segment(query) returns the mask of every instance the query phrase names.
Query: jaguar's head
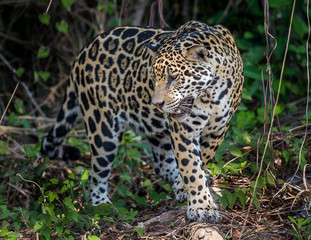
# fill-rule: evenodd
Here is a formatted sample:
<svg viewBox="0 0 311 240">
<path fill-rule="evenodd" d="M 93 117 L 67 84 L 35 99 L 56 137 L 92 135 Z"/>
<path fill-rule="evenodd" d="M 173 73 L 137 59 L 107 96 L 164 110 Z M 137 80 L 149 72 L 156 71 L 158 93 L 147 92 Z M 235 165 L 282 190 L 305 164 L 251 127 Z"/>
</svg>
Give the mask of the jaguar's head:
<svg viewBox="0 0 311 240">
<path fill-rule="evenodd" d="M 152 97 L 152 103 L 164 112 L 169 113 L 174 118 L 178 120 L 182 120 L 190 114 L 195 100 L 206 91 L 208 87 L 216 83 L 219 78 L 217 75 L 217 62 L 221 56 L 217 56 L 214 54 L 216 46 L 210 46 L 213 42 L 217 45 L 215 37 L 207 32 L 201 30 L 199 31 L 185 32 L 172 35 L 174 36 L 162 45 L 150 45 L 146 44 L 154 55 L 153 69 L 154 85 L 154 91 Z M 220 47 L 218 55 L 222 54 Z"/>
</svg>

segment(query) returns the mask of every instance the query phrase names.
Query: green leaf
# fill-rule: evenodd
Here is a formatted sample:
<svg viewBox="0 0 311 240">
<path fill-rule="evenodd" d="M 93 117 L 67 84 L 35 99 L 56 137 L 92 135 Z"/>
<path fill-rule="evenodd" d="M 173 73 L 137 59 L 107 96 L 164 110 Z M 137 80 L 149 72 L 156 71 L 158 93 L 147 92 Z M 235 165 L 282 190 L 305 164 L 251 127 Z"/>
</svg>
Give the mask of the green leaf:
<svg viewBox="0 0 311 240">
<path fill-rule="evenodd" d="M 208 163 L 207 168 L 211 170 L 213 175 L 218 174 L 222 171 L 223 172 L 221 173 L 225 175 L 227 174 L 223 171 L 222 170 L 224 165 L 225 165 L 225 162 L 221 161 L 217 164 L 212 163 Z"/>
<path fill-rule="evenodd" d="M 68 176 L 70 179 L 75 180 L 75 176 L 71 171 L 68 175 Z"/>
<path fill-rule="evenodd" d="M 24 150 L 27 157 L 30 158 L 31 158 L 31 149 L 29 145 L 27 144 L 24 145 Z"/>
<path fill-rule="evenodd" d="M 309 223 L 310 221 L 311 223 L 311 217 L 310 217 L 306 219 L 301 223 L 301 225 L 305 225 Z"/>
<path fill-rule="evenodd" d="M 235 146 L 234 145 L 230 151 L 230 153 L 234 156 L 238 157 L 242 156 L 242 152 L 241 151 L 238 147 Z"/>
<path fill-rule="evenodd" d="M 46 239 L 48 240 L 51 239 L 51 228 L 48 226 L 46 226 L 41 232 L 41 233 L 45 238 Z"/>
<path fill-rule="evenodd" d="M 230 193 L 232 192 L 227 191 L 226 194 L 225 194 L 228 201 L 229 207 L 232 209 L 233 208 L 236 201 L 237 195 L 235 194 Z"/>
<path fill-rule="evenodd" d="M 53 219 L 55 217 L 55 213 L 54 210 L 55 206 L 54 205 L 50 203 L 51 204 L 46 205 L 45 208 L 46 210 Z"/>
<path fill-rule="evenodd" d="M 246 188 L 241 188 L 243 189 L 236 188 L 235 191 L 235 193 L 239 199 L 241 204 L 242 204 L 243 207 L 245 207 L 247 198 L 248 189 Z"/>
<path fill-rule="evenodd" d="M 296 225 L 297 225 L 297 222 L 290 216 L 288 216 L 289 219 Z"/>
<path fill-rule="evenodd" d="M 254 125 L 255 113 L 252 111 L 240 111 L 242 112 L 238 112 L 237 117 L 237 125 L 239 129 L 240 129 Z"/>
<path fill-rule="evenodd" d="M 44 14 L 40 14 L 39 17 L 40 22 L 46 25 L 49 25 L 50 19 L 50 15 L 47 13 L 42 13 Z"/>
<path fill-rule="evenodd" d="M 58 194 L 51 192 L 49 192 L 49 200 L 51 204 L 56 198 L 58 200 L 59 199 Z"/>
<path fill-rule="evenodd" d="M 243 100 L 247 100 L 252 101 L 253 99 L 252 95 L 249 93 L 248 89 L 243 88 L 245 89 L 243 89 L 243 93 L 242 96 Z M 239 110 L 241 106 L 240 104 L 239 108 Z"/>
<path fill-rule="evenodd" d="M 39 152 L 41 148 L 41 142 L 38 142 L 33 148 L 32 150 L 31 147 L 27 144 L 24 145 L 24 149 L 26 156 L 30 159 L 36 156 Z"/>
<path fill-rule="evenodd" d="M 167 193 L 162 192 L 159 194 L 156 192 L 151 190 L 150 193 L 150 198 L 154 201 L 154 205 L 156 205 L 162 200 L 169 199 L 169 197 L 165 194 Z"/>
<path fill-rule="evenodd" d="M 51 74 L 50 72 L 39 71 L 35 71 L 34 74 L 34 80 L 36 84 L 39 80 L 40 79 L 41 79 L 45 82 L 50 78 Z"/>
<path fill-rule="evenodd" d="M 253 196 L 253 200 L 252 202 L 258 209 L 259 207 L 259 199 L 255 196 Z"/>
<path fill-rule="evenodd" d="M 57 232 L 60 238 L 62 235 L 63 231 L 63 227 L 61 226 L 57 226 L 55 227 Z"/>
<path fill-rule="evenodd" d="M 44 224 L 43 225 L 43 221 L 37 221 L 34 226 L 33 229 L 33 231 L 37 231 L 37 230 L 41 229 Z"/>
<path fill-rule="evenodd" d="M 140 205 L 146 206 L 150 206 L 150 205 L 147 201 L 145 197 L 133 196 L 132 195 L 132 199 L 136 201 L 136 203 L 138 203 Z"/>
<path fill-rule="evenodd" d="M 120 178 L 124 181 L 129 181 L 127 182 L 132 183 L 132 176 L 127 172 L 125 173 L 120 173 Z"/>
<path fill-rule="evenodd" d="M 40 152 L 42 143 L 40 142 L 38 142 L 33 148 L 31 151 L 32 158 L 33 157 L 34 157 Z"/>
<path fill-rule="evenodd" d="M 74 210 L 75 208 L 72 202 L 72 199 L 68 197 L 66 197 L 64 201 L 64 203 L 69 209 Z"/>
<path fill-rule="evenodd" d="M 71 209 L 67 211 L 68 218 L 69 217 L 71 218 L 69 219 L 75 220 L 73 221 L 78 222 L 79 213 L 74 210 L 71 210 Z"/>
<path fill-rule="evenodd" d="M 118 220 L 123 221 L 121 220 L 128 221 L 126 220 L 131 220 L 137 215 L 138 211 L 133 211 L 132 207 L 130 210 L 130 212 L 126 209 L 122 207 L 119 207 L 118 210 L 119 214 L 118 216 Z"/>
<path fill-rule="evenodd" d="M 24 74 L 25 70 L 25 68 L 23 67 L 19 67 L 16 72 L 17 76 L 20 77 Z"/>
<path fill-rule="evenodd" d="M 40 58 L 45 58 L 49 56 L 50 54 L 50 53 L 49 49 L 43 46 L 41 46 L 38 51 L 37 56 Z"/>
<path fill-rule="evenodd" d="M 261 189 L 265 187 L 266 185 L 266 179 L 264 177 L 260 176 L 258 180 L 256 188 L 259 189 Z M 250 185 L 253 189 L 255 186 L 256 181 L 251 181 L 250 184 Z"/>
<path fill-rule="evenodd" d="M 65 34 L 69 33 L 68 32 L 68 23 L 64 20 L 60 21 L 62 22 L 57 22 L 56 25 L 57 30 Z"/>
<path fill-rule="evenodd" d="M 116 189 L 119 195 L 122 195 L 120 196 L 125 197 L 133 195 L 125 185 L 121 185 L 120 187 L 116 187 Z"/>
<path fill-rule="evenodd" d="M 14 213 L 11 213 L 10 210 L 8 210 L 6 205 L 1 205 L 0 208 L 0 220 L 4 219 L 8 217 L 10 217 L 14 215 Z"/>
<path fill-rule="evenodd" d="M 12 224 L 12 225 L 16 231 L 20 230 L 22 223 L 23 222 L 15 222 L 13 223 Z"/>
<path fill-rule="evenodd" d="M 81 181 L 87 181 L 89 176 L 89 171 L 88 170 L 84 170 L 81 176 Z"/>
<path fill-rule="evenodd" d="M 94 235 L 90 236 L 88 236 L 88 239 L 91 240 L 100 240 L 100 238 Z"/>
<path fill-rule="evenodd" d="M 0 236 L 6 236 L 10 234 L 9 230 L 4 227 L 3 226 L 0 230 L 2 230 L 0 232 Z"/>
<path fill-rule="evenodd" d="M 103 216 L 101 220 L 104 222 L 114 222 L 115 220 L 111 217 L 109 217 Z"/>
<path fill-rule="evenodd" d="M 228 190 L 224 189 L 221 191 L 221 195 L 216 194 L 217 197 L 221 203 L 224 209 L 226 210 L 226 209 L 228 205 L 227 199 L 226 197 L 226 193 L 227 191 Z"/>
<path fill-rule="evenodd" d="M 141 239 L 143 236 L 144 229 L 141 227 L 135 226 L 134 228 L 135 230 L 138 234 Z"/>
<path fill-rule="evenodd" d="M 129 155 L 136 159 L 140 159 L 141 155 L 139 151 L 140 150 L 138 150 L 134 148 L 130 149 L 128 149 L 128 151 Z"/>
<path fill-rule="evenodd" d="M 285 108 L 285 105 L 279 104 L 278 104 L 276 108 L 277 114 L 281 114 Z"/>
<path fill-rule="evenodd" d="M 14 107 L 17 113 L 20 114 L 24 114 L 25 110 L 24 106 L 24 102 L 20 99 L 16 98 L 18 99 L 15 99 L 14 103 Z"/>
<path fill-rule="evenodd" d="M 145 180 L 142 184 L 141 183 L 142 187 L 147 187 L 151 185 L 151 180 L 149 179 L 145 179 Z"/>
<path fill-rule="evenodd" d="M 11 153 L 12 152 L 8 150 L 9 147 L 8 146 L 4 141 L 0 140 L 0 155 L 10 155 Z"/>
<path fill-rule="evenodd" d="M 64 8 L 68 8 L 71 7 L 74 2 L 74 0 L 61 0 L 62 4 Z"/>
<path fill-rule="evenodd" d="M 60 192 L 62 194 L 68 190 L 70 188 L 66 185 L 63 185 Z"/>
<path fill-rule="evenodd" d="M 267 173 L 267 183 L 271 185 L 275 186 L 275 180 L 272 174 L 271 173 Z"/>
<path fill-rule="evenodd" d="M 100 216 L 113 215 L 114 211 L 115 211 L 114 206 L 113 204 L 101 204 L 97 206 L 95 206 L 87 205 L 86 208 L 87 212 L 94 215 L 97 214 L 102 215 Z"/>
<path fill-rule="evenodd" d="M 49 180 L 51 181 L 50 182 L 54 184 L 58 184 L 59 182 L 59 180 L 54 178 Z"/>
<path fill-rule="evenodd" d="M 305 231 L 306 234 L 310 232 L 311 232 L 311 224 L 310 224 L 306 226 Z M 310 219 L 309 217 L 308 219 Z"/>
</svg>

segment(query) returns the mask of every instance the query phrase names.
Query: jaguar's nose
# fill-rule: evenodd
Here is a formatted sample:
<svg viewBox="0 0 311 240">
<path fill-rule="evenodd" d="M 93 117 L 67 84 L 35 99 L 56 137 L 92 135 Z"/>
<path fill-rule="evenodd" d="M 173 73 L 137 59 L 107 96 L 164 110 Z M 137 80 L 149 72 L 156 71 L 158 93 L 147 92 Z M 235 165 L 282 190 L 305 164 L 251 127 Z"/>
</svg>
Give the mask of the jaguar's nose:
<svg viewBox="0 0 311 240">
<path fill-rule="evenodd" d="M 164 107 L 165 102 L 163 100 L 162 102 L 154 103 L 153 103 L 157 108 L 162 109 L 163 105 Z"/>
</svg>

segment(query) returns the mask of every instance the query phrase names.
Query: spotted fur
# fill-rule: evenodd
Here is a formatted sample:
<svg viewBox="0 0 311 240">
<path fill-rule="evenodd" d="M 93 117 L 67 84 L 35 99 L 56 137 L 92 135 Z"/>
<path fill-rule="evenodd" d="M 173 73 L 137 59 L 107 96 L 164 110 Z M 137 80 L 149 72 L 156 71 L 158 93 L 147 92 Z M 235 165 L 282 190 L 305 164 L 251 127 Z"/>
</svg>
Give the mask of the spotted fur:
<svg viewBox="0 0 311 240">
<path fill-rule="evenodd" d="M 209 188 L 209 179 L 205 174 L 206 164 L 214 155 L 218 147 L 223 140 L 231 119 L 240 102 L 243 84 L 243 64 L 234 40 L 229 31 L 222 26 L 208 26 L 198 21 L 190 21 L 175 31 L 166 29 L 142 27 L 120 27 L 100 34 L 80 51 L 73 64 L 65 100 L 59 113 L 56 123 L 46 138 L 43 139 L 42 153 L 52 157 L 72 126 L 80 109 L 83 114 L 92 156 L 92 183 L 90 187 L 91 204 L 109 203 L 108 192 L 108 183 L 114 158 L 117 153 L 122 134 L 130 128 L 147 137 L 154 154 L 155 172 L 172 183 L 174 192 L 178 201 L 188 200 L 187 215 L 189 219 L 204 222 L 216 223 L 222 220 Z"/>
</svg>

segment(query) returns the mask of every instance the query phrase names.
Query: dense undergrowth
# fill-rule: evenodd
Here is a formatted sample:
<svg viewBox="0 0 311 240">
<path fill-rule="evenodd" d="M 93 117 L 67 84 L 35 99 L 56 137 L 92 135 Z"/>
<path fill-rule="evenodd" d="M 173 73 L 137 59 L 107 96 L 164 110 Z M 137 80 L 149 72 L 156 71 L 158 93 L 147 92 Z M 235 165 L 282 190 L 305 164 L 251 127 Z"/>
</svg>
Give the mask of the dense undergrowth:
<svg viewBox="0 0 311 240">
<path fill-rule="evenodd" d="M 82 159 L 65 163 L 39 157 L 40 139 L 50 128 L 61 103 L 67 78 L 73 58 L 83 45 L 100 32 L 121 25 L 147 25 L 177 27 L 191 19 L 197 19 L 209 24 L 222 24 L 229 28 L 235 37 L 244 62 L 245 80 L 242 103 L 233 119 L 229 130 L 213 161 L 208 165 L 216 180 L 216 185 L 221 188 L 218 198 L 224 210 L 222 231 L 226 238 L 249 238 L 251 229 L 256 229 L 257 234 L 269 231 L 288 238 L 309 239 L 311 230 L 310 204 L 310 177 L 311 150 L 310 132 L 307 128 L 311 118 L 307 72 L 308 39 L 307 1 L 272 0 L 268 1 L 183 1 L 183 5 L 177 1 L 97 1 L 73 0 L 51 1 L 34 1 L 0 1 L 0 205 L 0 236 L 6 239 L 24 238 L 35 239 L 76 239 L 82 236 L 86 239 L 109 239 L 117 236 L 129 239 L 140 238 L 156 231 L 162 236 L 185 225 L 176 219 L 185 215 L 179 215 L 164 226 L 164 230 L 145 228 L 140 224 L 158 214 L 180 206 L 174 199 L 170 184 L 156 177 L 149 162 L 153 158 L 147 145 L 131 131 L 125 134 L 113 167 L 113 172 L 110 180 L 112 205 L 89 206 L 87 193 L 89 162 L 89 151 L 82 123 L 76 125 L 66 142 L 81 149 Z M 188 239 L 190 234 L 181 230 L 173 236 L 177 239 Z M 159 5 L 162 15 L 158 12 Z"/>
</svg>

